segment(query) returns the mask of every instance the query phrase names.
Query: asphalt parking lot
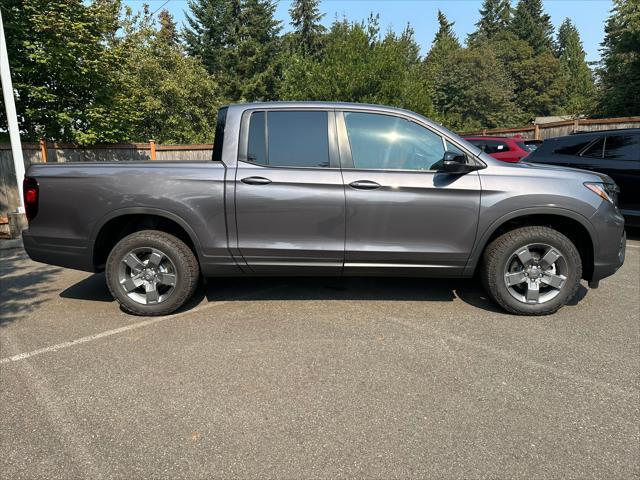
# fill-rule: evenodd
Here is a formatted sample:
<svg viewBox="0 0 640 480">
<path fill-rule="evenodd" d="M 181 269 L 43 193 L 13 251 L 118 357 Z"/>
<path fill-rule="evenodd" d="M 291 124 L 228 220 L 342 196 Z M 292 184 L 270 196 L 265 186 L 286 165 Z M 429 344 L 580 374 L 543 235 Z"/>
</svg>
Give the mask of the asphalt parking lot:
<svg viewBox="0 0 640 480">
<path fill-rule="evenodd" d="M 577 301 L 552 316 L 540 318 L 513 317 L 491 305 L 474 281 L 407 279 L 233 279 L 210 281 L 188 307 L 176 315 L 152 319 L 125 315 L 110 297 L 101 276 L 32 263 L 21 250 L 0 251 L 0 378 L 0 478 L 296 478 L 339 477 L 394 478 L 638 478 L 640 471 L 640 241 L 631 240 L 624 267 L 595 290 L 581 289 Z"/>
</svg>

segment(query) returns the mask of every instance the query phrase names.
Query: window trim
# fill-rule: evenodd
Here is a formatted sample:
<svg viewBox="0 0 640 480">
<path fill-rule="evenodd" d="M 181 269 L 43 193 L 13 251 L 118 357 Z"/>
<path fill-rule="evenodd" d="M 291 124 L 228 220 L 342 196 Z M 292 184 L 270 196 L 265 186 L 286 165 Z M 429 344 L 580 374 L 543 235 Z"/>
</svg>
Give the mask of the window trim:
<svg viewBox="0 0 640 480">
<path fill-rule="evenodd" d="M 447 151 L 446 143 L 449 142 L 460 150 L 465 153 L 467 164 L 477 165 L 481 168 L 486 168 L 486 165 L 477 161 L 475 156 L 457 142 L 426 124 L 418 122 L 412 118 L 399 113 L 382 112 L 374 110 L 367 110 L 342 108 L 344 109 L 335 110 L 341 168 L 350 170 L 380 172 L 395 172 L 424 173 L 446 173 L 441 170 L 391 169 L 359 168 L 354 166 L 352 155 L 351 146 L 344 113 L 356 113 L 371 114 L 399 118 L 408 121 L 417 125 L 440 137 L 443 143 L 444 151 Z"/>
<path fill-rule="evenodd" d="M 320 107 L 316 108 L 297 108 L 293 107 L 273 108 L 263 108 L 248 109 L 243 112 L 241 118 L 237 161 L 253 166 L 270 169 L 311 170 L 317 170 L 324 171 L 340 169 L 338 148 L 336 136 L 335 119 L 335 110 L 332 108 L 324 108 Z M 269 156 L 268 149 L 268 112 L 327 112 L 327 127 L 328 145 L 329 167 L 324 167 L 312 166 L 307 167 L 303 166 L 265 165 L 250 161 L 247 157 L 249 134 L 249 127 L 251 115 L 256 112 L 265 112 L 265 144 L 267 161 Z"/>
</svg>

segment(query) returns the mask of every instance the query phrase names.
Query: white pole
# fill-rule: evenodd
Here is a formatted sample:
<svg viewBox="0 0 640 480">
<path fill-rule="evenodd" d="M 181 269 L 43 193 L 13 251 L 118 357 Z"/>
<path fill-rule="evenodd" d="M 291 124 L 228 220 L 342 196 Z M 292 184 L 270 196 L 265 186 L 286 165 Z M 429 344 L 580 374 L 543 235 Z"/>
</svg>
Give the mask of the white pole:
<svg viewBox="0 0 640 480">
<path fill-rule="evenodd" d="M 11 146 L 15 169 L 16 179 L 19 195 L 18 213 L 24 213 L 23 194 L 23 186 L 22 182 L 25 175 L 25 170 L 15 106 L 14 97 L 5 38 L 1 11 L 0 13 L 0 79 L 2 86 L 3 95 L 6 111 Z"/>
</svg>

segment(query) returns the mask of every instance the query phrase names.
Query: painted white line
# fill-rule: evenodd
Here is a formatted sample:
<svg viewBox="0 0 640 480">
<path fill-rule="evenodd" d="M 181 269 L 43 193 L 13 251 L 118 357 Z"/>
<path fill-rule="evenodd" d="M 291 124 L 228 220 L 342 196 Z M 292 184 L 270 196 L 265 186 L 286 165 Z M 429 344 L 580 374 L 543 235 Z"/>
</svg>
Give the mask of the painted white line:
<svg viewBox="0 0 640 480">
<path fill-rule="evenodd" d="M 35 350 L 30 352 L 22 353 L 0 359 L 0 365 L 12 362 L 15 362 L 43 354 L 54 352 L 77 345 L 86 343 L 125 332 L 153 325 L 167 320 L 179 318 L 183 316 L 201 311 L 208 308 L 219 306 L 257 294 L 263 293 L 278 287 L 271 287 L 228 300 L 213 302 L 176 314 L 158 317 L 95 334 Z"/>
</svg>

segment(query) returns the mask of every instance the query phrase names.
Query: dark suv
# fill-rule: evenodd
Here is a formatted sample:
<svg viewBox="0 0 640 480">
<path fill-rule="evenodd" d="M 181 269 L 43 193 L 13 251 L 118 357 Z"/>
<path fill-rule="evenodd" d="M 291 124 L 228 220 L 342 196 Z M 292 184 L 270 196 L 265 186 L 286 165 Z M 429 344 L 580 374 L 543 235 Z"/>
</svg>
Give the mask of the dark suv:
<svg viewBox="0 0 640 480">
<path fill-rule="evenodd" d="M 640 226 L 640 129 L 625 129 L 573 134 L 568 136 L 546 139 L 541 146 L 527 157 L 526 162 L 565 166 L 604 173 L 610 176 L 620 188 L 619 199 L 619 205 L 627 224 L 631 226 Z"/>
</svg>

